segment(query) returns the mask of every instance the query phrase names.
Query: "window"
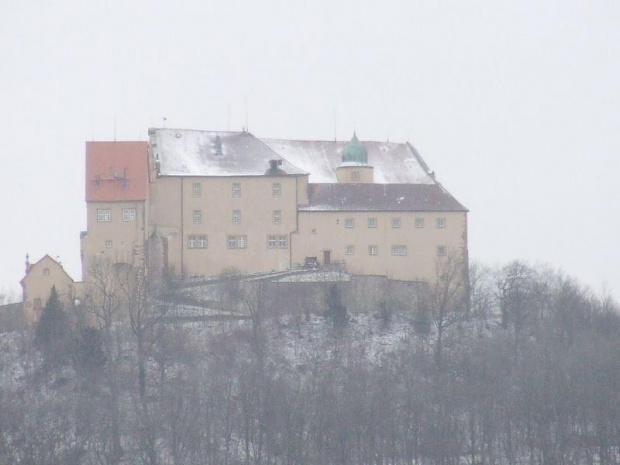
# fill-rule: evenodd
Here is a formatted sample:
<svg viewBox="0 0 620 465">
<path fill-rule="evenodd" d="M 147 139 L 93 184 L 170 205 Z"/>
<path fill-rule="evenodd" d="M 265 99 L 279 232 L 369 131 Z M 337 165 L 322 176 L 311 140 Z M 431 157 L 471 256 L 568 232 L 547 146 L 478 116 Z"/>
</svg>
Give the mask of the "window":
<svg viewBox="0 0 620 465">
<path fill-rule="evenodd" d="M 407 254 L 407 247 L 403 245 L 395 245 L 397 246 L 392 246 L 392 255 L 397 256 L 406 256 Z"/>
<path fill-rule="evenodd" d="M 281 222 L 281 210 L 274 210 L 273 213 L 273 223 L 278 224 L 282 223 Z"/>
<path fill-rule="evenodd" d="M 278 197 L 281 196 L 281 183 L 273 183 L 272 188 L 272 194 L 274 197 Z"/>
<path fill-rule="evenodd" d="M 271 235 L 273 236 L 268 236 L 268 248 L 275 248 L 276 246 L 277 241 L 276 240 L 276 236 Z"/>
<path fill-rule="evenodd" d="M 287 237 L 285 236 L 279 236 L 278 239 L 278 244 L 279 248 L 286 248 L 287 246 Z"/>
<path fill-rule="evenodd" d="M 375 218 L 368 218 L 367 220 L 367 224 L 368 228 L 376 228 L 377 226 L 377 219 Z"/>
<path fill-rule="evenodd" d="M 43 275 L 46 276 L 48 276 L 50 273 L 49 268 L 45 268 L 43 271 Z"/>
<path fill-rule="evenodd" d="M 200 235 L 196 236 L 191 234 L 188 238 L 187 247 L 190 248 L 206 248 L 207 246 L 207 237 L 204 235 Z"/>
<path fill-rule="evenodd" d="M 354 228 L 355 224 L 355 222 L 353 218 L 347 218 L 345 221 L 345 227 L 348 228 Z"/>
<path fill-rule="evenodd" d="M 239 224 L 240 222 L 240 210 L 233 210 L 232 221 L 235 224 Z"/>
<path fill-rule="evenodd" d="M 98 209 L 97 212 L 97 216 L 98 222 L 110 222 L 111 220 L 111 210 L 107 209 Z"/>
<path fill-rule="evenodd" d="M 240 197 L 241 195 L 241 184 L 239 183 L 233 183 L 232 186 L 232 196 L 235 197 Z"/>
<path fill-rule="evenodd" d="M 445 218 L 436 218 L 436 227 L 439 228 L 445 228 Z"/>
<path fill-rule="evenodd" d="M 372 256 L 374 256 L 378 255 L 378 246 L 374 245 L 369 245 L 368 248 L 368 254 Z"/>
<path fill-rule="evenodd" d="M 230 249 L 236 248 L 240 248 L 244 249 L 247 248 L 247 236 L 243 235 L 235 236 L 230 234 L 227 238 L 227 247 Z"/>
<path fill-rule="evenodd" d="M 193 195 L 193 197 L 201 197 L 201 183 L 193 183 L 192 189 Z"/>
<path fill-rule="evenodd" d="M 107 249 L 111 249 L 113 246 L 113 241 L 111 240 L 106 240 L 105 242 L 105 246 Z"/>
<path fill-rule="evenodd" d="M 400 228 L 401 226 L 401 219 L 399 218 L 392 218 L 392 228 Z"/>
<path fill-rule="evenodd" d="M 424 218 L 415 218 L 415 227 L 418 228 L 424 228 Z"/>
<path fill-rule="evenodd" d="M 352 181 L 359 181 L 360 179 L 360 173 L 358 172 L 353 172 L 352 171 L 351 176 Z"/>
<path fill-rule="evenodd" d="M 446 246 L 437 246 L 437 256 L 445 256 L 446 254 Z"/>
<path fill-rule="evenodd" d="M 126 222 L 132 222 L 136 221 L 136 209 L 134 208 L 130 208 L 126 209 L 122 210 L 123 217 L 123 221 Z"/>
<path fill-rule="evenodd" d="M 202 222 L 202 214 L 201 210 L 194 210 L 193 213 L 193 223 L 196 224 L 201 224 Z"/>
<path fill-rule="evenodd" d="M 354 245 L 347 245 L 345 250 L 345 254 L 348 255 L 354 255 L 355 249 Z"/>
</svg>

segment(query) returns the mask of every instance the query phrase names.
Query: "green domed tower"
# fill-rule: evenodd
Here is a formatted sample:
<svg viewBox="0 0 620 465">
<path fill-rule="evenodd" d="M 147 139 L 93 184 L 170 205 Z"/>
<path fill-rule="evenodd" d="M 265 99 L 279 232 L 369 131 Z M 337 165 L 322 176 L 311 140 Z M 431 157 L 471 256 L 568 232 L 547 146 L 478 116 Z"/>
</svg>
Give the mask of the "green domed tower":
<svg viewBox="0 0 620 465">
<path fill-rule="evenodd" d="M 368 165 L 368 153 L 365 147 L 359 140 L 354 132 L 352 139 L 347 143 L 343 149 L 342 154 L 342 164 L 349 164 Z"/>
<path fill-rule="evenodd" d="M 341 164 L 336 169 L 337 178 L 339 183 L 374 183 L 374 168 L 368 164 L 368 152 L 366 148 L 360 141 L 354 132 L 353 138 L 342 148 Z"/>
</svg>

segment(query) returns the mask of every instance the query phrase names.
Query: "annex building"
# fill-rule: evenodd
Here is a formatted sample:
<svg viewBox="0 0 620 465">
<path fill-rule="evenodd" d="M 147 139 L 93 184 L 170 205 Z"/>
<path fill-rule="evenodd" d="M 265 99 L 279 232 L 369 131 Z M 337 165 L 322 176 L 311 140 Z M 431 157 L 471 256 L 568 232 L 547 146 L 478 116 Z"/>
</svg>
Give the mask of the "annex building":
<svg viewBox="0 0 620 465">
<path fill-rule="evenodd" d="M 441 185 L 420 155 L 410 143 L 361 142 L 355 134 L 349 142 L 260 139 L 248 132 L 223 132 L 162 128 L 150 128 L 147 142 L 86 142 L 85 196 L 87 209 L 87 230 L 81 233 L 81 251 L 83 279 L 87 284 L 92 263 L 101 259 L 143 267 L 150 273 L 167 275 L 177 279 L 217 275 L 234 270 L 243 273 L 265 272 L 339 263 L 351 274 L 386 276 L 393 279 L 412 281 L 429 281 L 435 278 L 437 261 L 449 255 L 456 255 L 467 264 L 467 210 Z M 29 292 L 24 285 L 24 305 L 43 298 L 42 292 Z M 49 295 L 49 287 L 31 277 L 32 289 L 44 289 Z M 71 285 L 70 278 L 63 276 L 65 287 Z"/>
</svg>

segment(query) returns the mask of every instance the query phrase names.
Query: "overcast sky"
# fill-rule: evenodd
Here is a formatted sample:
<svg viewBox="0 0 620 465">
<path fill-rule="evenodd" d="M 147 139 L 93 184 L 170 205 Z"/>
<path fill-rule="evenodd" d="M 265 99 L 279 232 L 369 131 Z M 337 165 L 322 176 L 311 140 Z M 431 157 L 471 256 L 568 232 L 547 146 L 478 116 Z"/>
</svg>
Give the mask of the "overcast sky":
<svg viewBox="0 0 620 465">
<path fill-rule="evenodd" d="M 46 253 L 59 257 L 74 279 L 80 280 L 79 232 L 86 228 L 84 193 L 84 143 L 88 140 L 112 140 L 115 123 L 117 140 L 146 140 L 148 126 L 166 126 L 211 130 L 242 129 L 247 99 L 249 130 L 258 137 L 328 139 L 349 139 L 355 127 L 362 140 L 412 141 L 446 188 L 469 209 L 470 258 L 492 264 L 518 259 L 560 267 L 600 293 L 605 285 L 620 300 L 620 1 L 550 1 L 302 1 L 165 1 L 3 0 L 0 21 L 0 195 L 3 211 L 0 222 L 0 287 L 18 290 L 27 251 L 35 261 Z"/>
</svg>

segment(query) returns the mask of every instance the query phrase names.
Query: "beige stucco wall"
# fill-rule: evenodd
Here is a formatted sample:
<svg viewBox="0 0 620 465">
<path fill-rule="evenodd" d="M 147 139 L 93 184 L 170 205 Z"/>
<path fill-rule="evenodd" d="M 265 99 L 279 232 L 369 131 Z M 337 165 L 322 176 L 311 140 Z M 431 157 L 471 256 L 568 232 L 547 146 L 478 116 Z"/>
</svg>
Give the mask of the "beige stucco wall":
<svg viewBox="0 0 620 465">
<path fill-rule="evenodd" d="M 60 300 L 66 308 L 72 305 L 75 294 L 74 283 L 72 279 L 56 261 L 46 255 L 45 257 L 35 264 L 31 266 L 29 271 L 21 282 L 23 290 L 23 306 L 27 321 L 30 326 L 39 320 L 42 310 L 48 301 L 52 287 L 55 286 Z"/>
<path fill-rule="evenodd" d="M 355 184 L 370 183 L 374 183 L 374 168 L 371 166 L 340 166 L 336 168 L 336 172 L 337 178 L 339 183 L 351 183 Z M 354 173 L 358 173 L 358 180 L 354 179 Z"/>
<path fill-rule="evenodd" d="M 82 274 L 84 281 L 88 280 L 88 275 L 93 257 L 105 258 L 115 262 L 121 262 L 141 266 L 143 258 L 143 250 L 145 235 L 145 202 L 135 202 L 125 201 L 123 202 L 87 202 L 87 235 L 81 239 L 82 265 Z M 136 221 L 123 221 L 123 209 L 132 209 L 136 210 Z M 98 222 L 98 213 L 100 209 L 111 211 L 111 222 Z M 106 245 L 106 241 L 112 241 L 110 249 Z"/>
<path fill-rule="evenodd" d="M 297 205 L 307 203 L 307 176 L 187 177 L 162 177 L 154 179 L 151 185 L 150 199 L 151 231 L 158 239 L 164 236 L 168 244 L 168 266 L 179 276 L 215 275 L 232 268 L 245 272 L 265 271 L 287 269 L 290 265 L 290 234 L 296 230 L 296 217 Z M 248 239 L 246 248 L 228 248 L 227 236 L 244 236 Z M 207 237 L 207 248 L 188 248 L 188 237 L 203 235 Z M 286 237 L 286 248 L 268 248 L 269 235 Z M 202 220 L 200 224 L 194 224 L 194 210 L 201 211 Z M 273 195 L 273 183 L 280 183 L 281 191 L 279 196 Z M 233 186 L 236 182 L 241 186 L 239 197 L 233 196 Z M 280 224 L 273 223 L 274 210 L 280 210 Z M 236 209 L 240 214 L 239 223 L 233 223 L 233 213 Z M 200 197 L 194 194 L 194 183 L 200 184 Z"/>
<path fill-rule="evenodd" d="M 323 263 L 324 251 L 330 251 L 331 261 L 341 261 L 346 264 L 348 271 L 355 274 L 372 275 L 385 275 L 393 279 L 431 281 L 435 278 L 438 245 L 445 247 L 446 254 L 453 252 L 461 254 L 466 258 L 467 217 L 465 212 L 299 212 L 299 233 L 293 235 L 293 266 L 303 264 L 306 257 L 318 257 L 319 263 Z M 406 256 L 392 255 L 392 246 L 406 246 Z M 415 218 L 424 218 L 424 228 L 415 228 Z M 445 228 L 436 228 L 436 218 L 445 218 Z M 368 247 L 372 245 L 378 247 L 378 255 L 369 255 Z M 376 218 L 377 228 L 368 228 L 368 218 Z M 392 228 L 393 218 L 400 218 L 400 228 Z M 354 255 L 346 255 L 346 249 L 351 244 L 354 248 Z M 346 228 L 347 219 L 354 219 L 354 228 Z"/>
</svg>

